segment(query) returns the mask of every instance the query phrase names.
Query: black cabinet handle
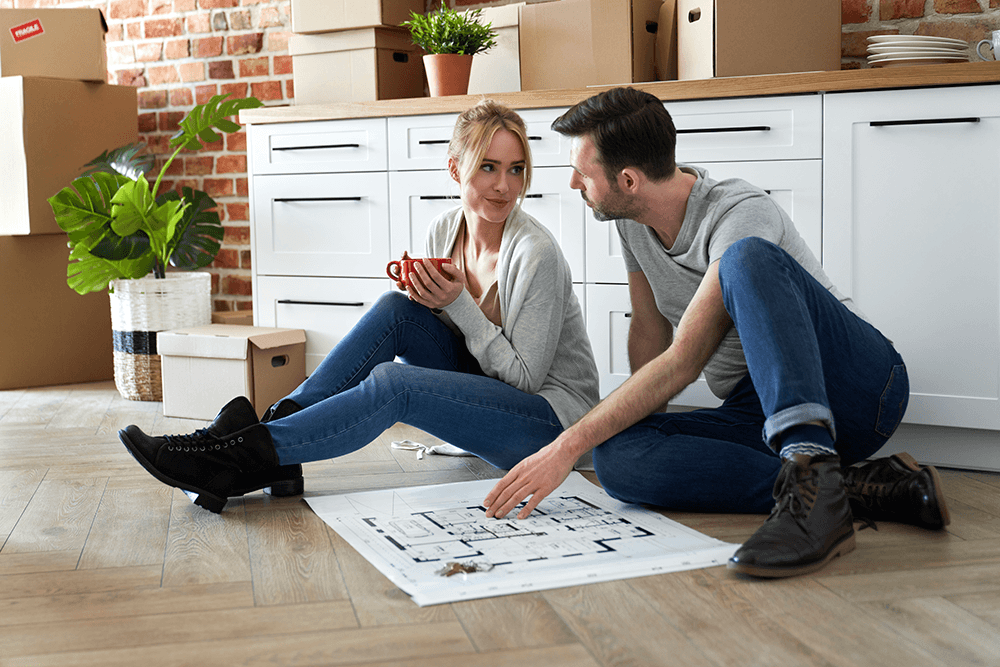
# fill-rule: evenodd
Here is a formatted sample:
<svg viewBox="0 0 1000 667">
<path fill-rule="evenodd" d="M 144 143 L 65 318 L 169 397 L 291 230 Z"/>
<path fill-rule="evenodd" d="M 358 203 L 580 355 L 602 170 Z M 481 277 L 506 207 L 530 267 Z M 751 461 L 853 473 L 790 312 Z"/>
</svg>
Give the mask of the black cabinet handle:
<svg viewBox="0 0 1000 667">
<path fill-rule="evenodd" d="M 460 195 L 422 195 L 418 197 L 421 200 L 444 200 L 461 199 Z"/>
<path fill-rule="evenodd" d="M 286 299 L 277 301 L 278 304 L 293 305 L 312 305 L 323 306 L 346 307 L 361 307 L 365 305 L 364 302 L 334 302 L 312 301 L 290 300 Z"/>
<path fill-rule="evenodd" d="M 700 128 L 677 129 L 677 134 L 695 134 L 718 133 L 743 132 L 764 132 L 772 130 L 770 126 L 745 126 L 741 127 Z"/>
<path fill-rule="evenodd" d="M 942 124 L 965 123 L 976 123 L 980 122 L 980 117 L 959 117 L 955 118 L 923 119 L 898 120 L 888 121 L 870 121 L 870 127 L 880 127 L 914 125 Z"/>
<path fill-rule="evenodd" d="M 347 143 L 345 144 L 315 145 L 313 146 L 298 146 L 276 147 L 271 148 L 274 151 L 308 150 L 332 149 L 347 148 L 360 148 L 360 144 L 354 143 Z"/>
<path fill-rule="evenodd" d="M 450 139 L 430 139 L 426 140 L 419 140 L 418 143 L 420 145 L 435 145 L 446 144 L 450 143 Z"/>
<path fill-rule="evenodd" d="M 305 197 L 301 198 L 275 198 L 273 202 L 310 202 L 333 201 L 361 201 L 363 197 L 357 196 L 350 196 L 346 197 L 313 197 L 309 198 Z"/>
</svg>

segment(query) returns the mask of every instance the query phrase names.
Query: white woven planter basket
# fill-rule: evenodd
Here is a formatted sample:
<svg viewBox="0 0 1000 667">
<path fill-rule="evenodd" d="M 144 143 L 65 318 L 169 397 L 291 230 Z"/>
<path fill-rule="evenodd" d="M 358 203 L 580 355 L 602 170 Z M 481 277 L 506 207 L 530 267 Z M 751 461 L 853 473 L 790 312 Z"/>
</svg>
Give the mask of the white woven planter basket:
<svg viewBox="0 0 1000 667">
<path fill-rule="evenodd" d="M 160 357 L 156 350 L 156 332 L 211 324 L 211 274 L 204 272 L 169 273 L 162 280 L 149 276 L 139 279 L 113 281 L 110 299 L 114 345 L 114 374 L 116 386 L 122 396 L 129 400 L 162 401 L 162 381 L 160 367 Z"/>
</svg>

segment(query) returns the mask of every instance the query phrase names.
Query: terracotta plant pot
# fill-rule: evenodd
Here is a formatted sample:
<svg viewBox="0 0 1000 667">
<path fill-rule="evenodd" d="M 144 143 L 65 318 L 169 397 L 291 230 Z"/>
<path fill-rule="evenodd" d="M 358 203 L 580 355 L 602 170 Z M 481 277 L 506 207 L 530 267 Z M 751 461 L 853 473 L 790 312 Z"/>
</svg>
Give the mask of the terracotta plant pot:
<svg viewBox="0 0 1000 667">
<path fill-rule="evenodd" d="M 473 56 L 462 54 L 432 54 L 423 56 L 429 87 L 431 97 L 454 95 L 465 95 L 468 91 Z"/>
</svg>

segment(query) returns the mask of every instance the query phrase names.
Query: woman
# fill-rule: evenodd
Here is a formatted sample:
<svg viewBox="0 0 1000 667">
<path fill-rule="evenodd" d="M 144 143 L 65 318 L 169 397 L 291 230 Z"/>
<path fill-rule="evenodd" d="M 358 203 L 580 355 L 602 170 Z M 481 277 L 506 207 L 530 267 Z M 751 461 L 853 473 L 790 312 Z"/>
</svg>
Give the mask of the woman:
<svg viewBox="0 0 1000 667">
<path fill-rule="evenodd" d="M 246 397 L 231 400 L 210 426 L 189 435 L 150 437 L 133 424 L 118 435 L 139 463 L 164 483 L 183 489 L 203 507 L 219 513 L 229 497 L 264 488 L 278 496 L 302 493 L 301 463 L 335 457 L 363 447 L 396 422 L 405 422 L 477 455 L 499 467 L 507 469 L 549 443 L 598 401 L 598 376 L 580 307 L 573 291 L 569 267 L 553 235 L 519 208 L 532 177 L 530 153 L 523 119 L 508 109 L 487 99 L 459 117 L 449 146 L 448 170 L 461 189 L 461 206 L 436 218 L 427 238 L 427 256 L 452 258 L 439 272 L 432 264 L 417 264 L 405 291 L 385 293 L 301 386 L 269 409 L 260 423 Z"/>
</svg>

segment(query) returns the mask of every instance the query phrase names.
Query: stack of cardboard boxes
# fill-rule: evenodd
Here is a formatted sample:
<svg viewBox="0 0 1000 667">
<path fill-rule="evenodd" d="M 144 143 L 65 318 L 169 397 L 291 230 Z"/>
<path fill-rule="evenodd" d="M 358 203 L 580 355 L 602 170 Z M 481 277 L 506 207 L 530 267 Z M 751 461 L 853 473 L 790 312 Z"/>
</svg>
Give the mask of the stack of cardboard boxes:
<svg viewBox="0 0 1000 667">
<path fill-rule="evenodd" d="M 137 140 L 137 96 L 135 88 L 105 84 L 107 74 L 104 18 L 98 9 L 0 9 L 0 216 L 0 389 L 84 382 L 111 379 L 113 372 L 110 314 L 107 294 L 78 295 L 66 285 L 69 248 L 65 234 L 58 228 L 47 200 L 80 174 L 84 165 L 106 151 Z"/>
<path fill-rule="evenodd" d="M 351 2 L 323 0 L 291 0 L 292 32 L 288 47 L 293 59 L 295 98 L 297 104 L 309 104 L 368 101 L 420 97 L 426 94 L 421 50 L 412 43 L 408 29 L 400 26 L 412 13 L 424 13 L 425 0 L 355 0 Z"/>
</svg>

